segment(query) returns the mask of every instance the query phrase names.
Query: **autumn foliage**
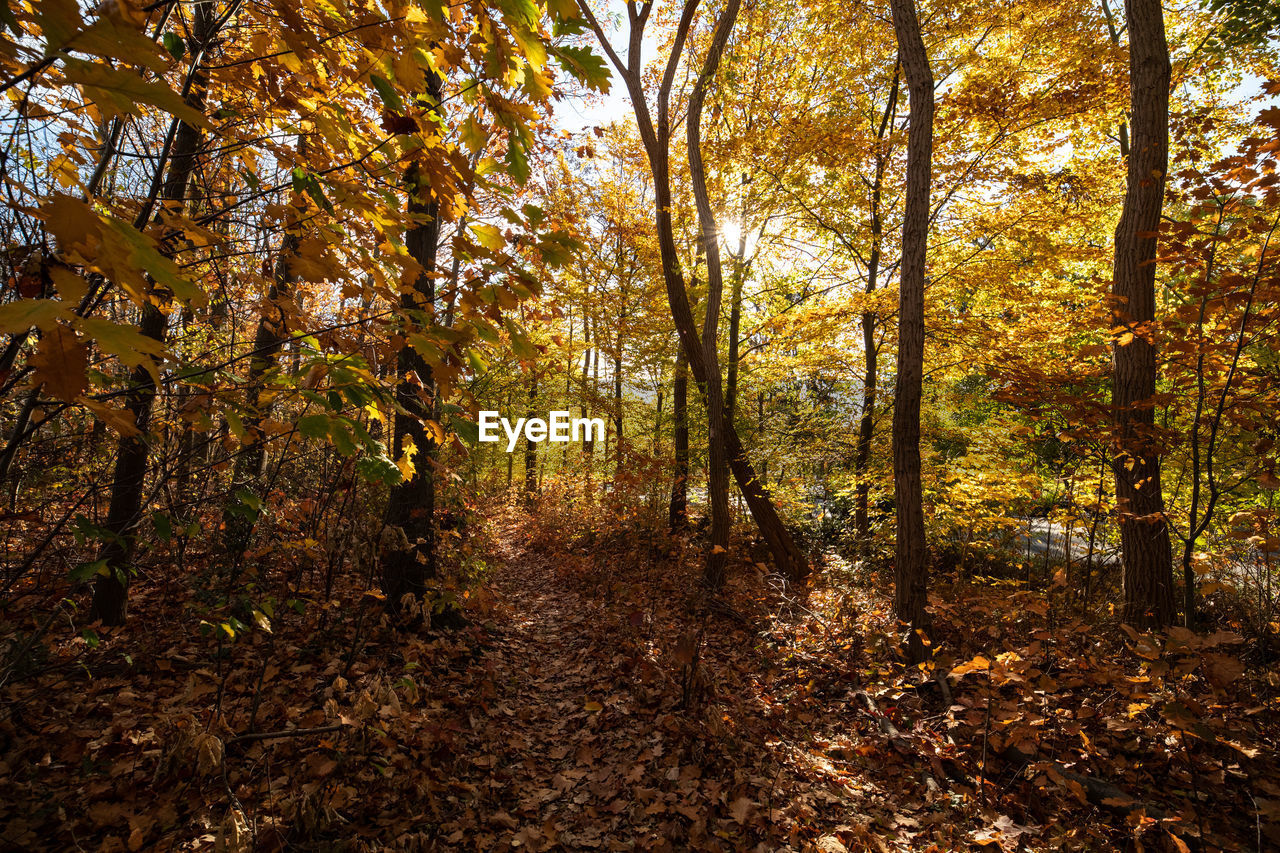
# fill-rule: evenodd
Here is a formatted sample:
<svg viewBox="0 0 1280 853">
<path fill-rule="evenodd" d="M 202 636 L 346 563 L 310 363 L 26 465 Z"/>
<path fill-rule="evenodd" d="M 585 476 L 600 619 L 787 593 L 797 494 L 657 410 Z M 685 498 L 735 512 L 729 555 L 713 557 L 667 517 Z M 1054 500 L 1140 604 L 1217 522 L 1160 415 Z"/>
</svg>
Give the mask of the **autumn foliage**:
<svg viewBox="0 0 1280 853">
<path fill-rule="evenodd" d="M 1273 2 L 1076 4 L 791 0 L 603 4 L 584 0 L 106 0 L 0 0 L 0 502 L 0 850 L 187 850 L 1244 851 L 1280 846 L 1280 520 L 1280 67 Z M 480 411 L 519 420 L 560 412 L 604 423 L 582 441 L 480 441 Z"/>
</svg>

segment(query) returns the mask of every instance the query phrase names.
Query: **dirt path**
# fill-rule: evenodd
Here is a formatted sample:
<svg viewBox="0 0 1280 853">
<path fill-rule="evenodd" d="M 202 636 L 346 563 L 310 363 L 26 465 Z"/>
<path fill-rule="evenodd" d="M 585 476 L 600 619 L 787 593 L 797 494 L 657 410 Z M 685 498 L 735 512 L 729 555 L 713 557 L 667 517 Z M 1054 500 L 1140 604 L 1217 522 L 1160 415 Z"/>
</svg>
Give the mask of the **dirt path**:
<svg viewBox="0 0 1280 853">
<path fill-rule="evenodd" d="M 681 677 L 691 670 L 682 654 L 700 625 L 687 606 L 691 581 L 667 565 L 646 576 L 631 576 L 622 564 L 572 565 L 573 557 L 547 555 L 506 542 L 505 560 L 488 585 L 500 600 L 477 659 L 467 668 L 469 721 L 452 750 L 459 760 L 447 770 L 466 807 L 433 836 L 458 849 L 784 851 L 810 850 L 831 829 L 858 834 L 881 814 L 889 823 L 912 791 L 882 789 L 877 777 L 899 758 L 883 749 L 878 730 L 866 744 L 859 731 L 866 723 L 857 707 L 841 699 L 847 680 L 762 637 L 759 627 L 711 616 L 698 655 L 696 700 L 686 707 Z M 834 762 L 814 751 L 818 744 L 841 751 Z"/>
<path fill-rule="evenodd" d="M 652 776 L 665 777 L 676 764 L 662 762 L 672 752 L 667 733 L 655 726 L 655 715 L 627 688 L 633 661 L 605 627 L 610 615 L 597 603 L 584 598 L 536 553 L 512 553 L 491 586 L 501 602 L 492 641 L 477 664 L 485 677 L 471 722 L 472 762 L 483 777 L 477 784 L 476 822 L 493 832 L 491 849 L 486 839 L 467 837 L 465 845 L 487 850 L 506 847 L 588 849 L 662 849 L 662 839 L 634 790 Z"/>
</svg>

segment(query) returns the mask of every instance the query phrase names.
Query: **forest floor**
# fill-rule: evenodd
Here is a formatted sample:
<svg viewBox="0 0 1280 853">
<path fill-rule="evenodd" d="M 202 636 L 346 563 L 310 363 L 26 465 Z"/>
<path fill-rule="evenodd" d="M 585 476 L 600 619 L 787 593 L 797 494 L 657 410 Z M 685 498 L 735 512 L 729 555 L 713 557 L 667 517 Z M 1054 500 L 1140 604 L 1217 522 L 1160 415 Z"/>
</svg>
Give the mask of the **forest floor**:
<svg viewBox="0 0 1280 853">
<path fill-rule="evenodd" d="M 484 586 L 462 594 L 470 623 L 459 630 L 403 630 L 386 619 L 364 573 L 344 576 L 328 601 L 316 599 L 320 580 L 294 575 L 291 591 L 312 601 L 306 609 L 277 611 L 272 628 L 216 643 L 196 629 L 201 592 L 184 583 L 155 581 L 136 590 L 131 625 L 89 643 L 76 636 L 52 640 L 40 665 L 5 684 L 0 729 L 0 850 L 706 850 L 725 851 L 1266 850 L 1280 843 L 1275 666 L 1237 663 L 1253 654 L 1232 631 L 1141 636 L 1077 617 L 1053 595 L 994 580 L 940 585 L 934 605 L 936 668 L 909 668 L 899 658 L 881 574 L 828 556 L 802 602 L 782 594 L 739 542 L 726 594 L 709 601 L 698 586 L 699 548 L 624 524 L 572 531 L 509 511 L 499 516 L 485 557 L 494 565 Z"/>
</svg>

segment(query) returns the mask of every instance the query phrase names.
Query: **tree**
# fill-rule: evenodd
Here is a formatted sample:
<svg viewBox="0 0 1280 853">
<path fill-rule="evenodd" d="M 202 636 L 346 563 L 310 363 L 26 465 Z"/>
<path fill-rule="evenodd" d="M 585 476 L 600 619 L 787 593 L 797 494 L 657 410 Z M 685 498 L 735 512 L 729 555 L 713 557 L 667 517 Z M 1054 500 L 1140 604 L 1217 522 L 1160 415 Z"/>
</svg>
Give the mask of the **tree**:
<svg viewBox="0 0 1280 853">
<path fill-rule="evenodd" d="M 393 457 L 398 458 L 407 451 L 413 452 L 413 471 L 392 487 L 387 504 L 386 525 L 403 530 L 403 538 L 395 536 L 396 546 L 383 552 L 383 589 L 389 609 L 396 610 L 406 593 L 418 597 L 426 591 L 426 582 L 436 576 L 435 473 L 433 468 L 438 437 L 433 431 L 436 396 L 432 368 L 407 336 L 397 355 L 397 371 L 401 380 L 396 389 L 397 412 L 394 419 Z M 402 293 L 400 306 L 408 327 L 430 329 L 435 321 L 435 278 L 440 231 L 440 187 L 433 187 L 430 175 L 421 165 L 414 165 L 405 174 L 409 211 L 415 223 L 405 239 L 410 255 L 421 267 L 411 287 Z M 433 116 L 440 108 L 444 79 L 432 72 L 425 77 L 428 114 Z"/>
<path fill-rule="evenodd" d="M 1171 546 L 1161 481 L 1161 441 L 1154 418 L 1157 371 L 1155 329 L 1156 252 L 1168 162 L 1169 87 L 1171 70 L 1161 0 L 1125 0 L 1129 34 L 1130 108 L 1132 136 L 1123 209 L 1116 231 L 1113 272 L 1114 386 L 1112 399 L 1115 436 L 1113 457 L 1124 569 L 1123 619 L 1138 627 L 1163 627 L 1171 622 L 1175 614 Z"/>
<path fill-rule="evenodd" d="M 927 623 L 928 552 L 925 539 L 920 460 L 920 413 L 924 356 L 924 305 L 932 170 L 931 166 L 934 105 L 934 81 L 913 0 L 891 0 L 891 10 L 900 56 L 909 94 L 909 127 L 906 194 L 903 222 L 899 304 L 899 334 L 893 427 L 893 450 L 896 511 L 895 587 L 894 610 L 898 619 L 910 625 L 910 652 L 915 660 L 923 656 L 923 633 Z"/>
<path fill-rule="evenodd" d="M 697 6 L 697 0 L 690 0 L 684 5 L 657 93 L 657 122 L 652 119 L 643 84 L 640 55 L 645 27 L 653 8 L 652 3 L 637 4 L 634 0 L 626 5 L 630 30 L 626 61 L 619 56 L 589 6 L 584 2 L 579 5 L 589 26 L 627 87 L 654 184 L 655 224 L 660 250 L 663 278 L 675 327 L 695 381 L 704 386 L 712 380 L 690 304 L 674 238 L 672 219 L 673 202 L 670 175 L 670 94 Z M 808 561 L 787 530 L 749 460 L 730 418 L 724 418 L 724 454 L 761 534 L 766 541 L 780 572 L 793 583 L 801 583 L 808 573 Z"/>
<path fill-rule="evenodd" d="M 111 496 L 104 529 L 108 538 L 98 556 L 101 568 L 95 580 L 90 616 L 110 625 L 122 624 L 126 618 L 127 587 L 135 543 L 137 526 L 142 517 L 145 481 L 151 452 L 148 434 L 157 390 L 159 360 L 149 355 L 132 371 L 126 403 L 133 429 L 118 441 Z M 133 225 L 140 229 L 151 220 L 157 195 L 163 202 L 181 209 L 186 203 L 191 178 L 196 169 L 203 135 L 200 126 L 174 117 L 156 172 L 152 191 Z M 235 8 L 219 15 L 212 4 L 201 4 L 195 8 L 190 47 L 192 59 L 188 73 L 185 102 L 191 110 L 202 110 L 207 78 L 203 67 L 207 50 L 212 46 L 218 31 Z M 143 308 L 138 330 L 141 335 L 160 344 L 164 343 L 169 319 L 158 303 L 166 298 L 151 281 L 152 289 Z"/>
</svg>

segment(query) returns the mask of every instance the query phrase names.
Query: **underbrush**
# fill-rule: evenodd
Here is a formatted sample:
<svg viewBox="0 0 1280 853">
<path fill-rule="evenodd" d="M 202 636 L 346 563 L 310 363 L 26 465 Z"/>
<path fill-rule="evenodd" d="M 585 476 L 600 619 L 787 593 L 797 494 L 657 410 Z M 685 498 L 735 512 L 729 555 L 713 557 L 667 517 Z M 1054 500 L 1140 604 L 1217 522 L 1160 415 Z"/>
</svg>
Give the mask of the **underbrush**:
<svg viewBox="0 0 1280 853">
<path fill-rule="evenodd" d="M 768 731 L 807 741 L 805 760 L 770 753 L 779 777 L 817 776 L 813 762 L 826 769 L 826 781 L 869 797 L 858 820 L 849 820 L 850 806 L 828 809 L 818 795 L 798 793 L 786 815 L 795 845 L 832 837 L 849 848 L 1024 849 L 1261 850 L 1280 842 L 1280 770 L 1272 747 L 1280 736 L 1280 682 L 1272 666 L 1240 664 L 1246 638 L 1229 617 L 1197 634 L 1180 628 L 1142 635 L 1120 624 L 1107 607 L 1088 607 L 1067 586 L 1067 567 L 1055 565 L 1028 590 L 1024 566 L 999 555 L 960 568 L 946 551 L 935 561 L 930 662 L 912 667 L 901 658 L 901 638 L 888 612 L 892 561 L 874 553 L 855 562 L 830 556 L 803 594 L 778 590 L 737 540 L 730 583 L 719 609 L 698 596 L 699 548 L 687 546 L 656 562 L 633 546 L 650 532 L 624 526 L 606 538 L 592 538 L 594 558 L 566 568 L 650 626 L 653 596 L 674 602 L 662 627 L 643 632 L 646 651 L 682 707 L 708 762 L 728 761 L 726 738 L 754 743 Z M 1098 573 L 1094 595 L 1102 599 L 1113 579 Z M 645 599 L 627 599 L 627 591 L 644 591 Z"/>
</svg>

